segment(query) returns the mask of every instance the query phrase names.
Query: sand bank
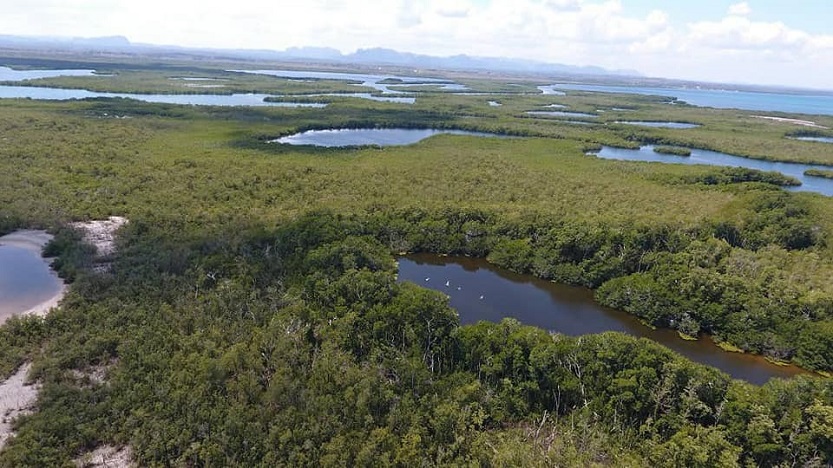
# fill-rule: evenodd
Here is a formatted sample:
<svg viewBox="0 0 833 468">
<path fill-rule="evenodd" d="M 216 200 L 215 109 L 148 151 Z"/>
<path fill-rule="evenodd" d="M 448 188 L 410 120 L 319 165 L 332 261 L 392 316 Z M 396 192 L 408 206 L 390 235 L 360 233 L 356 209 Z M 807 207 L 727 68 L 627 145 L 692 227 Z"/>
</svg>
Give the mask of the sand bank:
<svg viewBox="0 0 833 468">
<path fill-rule="evenodd" d="M 39 385 L 35 384 L 31 385 L 24 384 L 26 376 L 31 368 L 31 364 L 27 363 L 20 367 L 17 372 L 4 382 L 0 383 L 0 449 L 2 449 L 8 439 L 13 435 L 11 423 L 16 417 L 27 414 L 31 411 L 36 401 L 39 389 Z"/>
<path fill-rule="evenodd" d="M 823 129 L 828 129 L 828 127 L 823 126 L 811 121 L 797 119 L 777 117 L 767 116 L 754 115 L 753 118 L 763 119 L 783 123 L 787 123 L 809 127 Z"/>
</svg>

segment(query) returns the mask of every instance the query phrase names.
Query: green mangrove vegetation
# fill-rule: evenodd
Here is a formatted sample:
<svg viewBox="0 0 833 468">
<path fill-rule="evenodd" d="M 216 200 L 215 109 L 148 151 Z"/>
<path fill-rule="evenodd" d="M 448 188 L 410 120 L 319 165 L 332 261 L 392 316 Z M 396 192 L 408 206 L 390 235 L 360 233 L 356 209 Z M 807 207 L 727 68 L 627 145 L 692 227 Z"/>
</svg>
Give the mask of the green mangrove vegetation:
<svg viewBox="0 0 833 468">
<path fill-rule="evenodd" d="M 666 154 L 671 155 L 682 156 L 686 157 L 691 156 L 691 150 L 687 148 L 678 147 L 674 146 L 655 146 L 653 149 L 654 152 L 661 154 Z"/>
<path fill-rule="evenodd" d="M 63 466 L 102 445 L 129 446 L 140 466 L 404 466 L 427 465 L 524 466 L 821 466 L 833 463 L 833 379 L 805 375 L 756 387 L 686 359 L 653 342 L 616 333 L 571 337 L 507 321 L 461 326 L 445 295 L 396 280 L 396 253 L 421 252 L 483 257 L 501 268 L 595 289 L 598 302 L 633 314 L 651 326 L 672 328 L 689 338 L 709 334 L 724 348 L 759 354 L 821 373 L 833 372 L 833 198 L 781 188 L 796 183 L 780 174 L 742 169 L 610 161 L 585 155 L 599 145 L 630 147 L 652 144 L 711 149 L 761 159 L 833 163 L 833 150 L 783 137 L 792 127 L 744 112 L 668 105 L 659 97 L 572 92 L 565 96 L 541 95 L 532 80 L 490 81 L 477 77 L 454 79 L 476 91 L 500 91 L 501 107 L 488 106 L 486 98 L 425 89 L 412 106 L 327 95 L 325 109 L 177 106 L 116 99 L 57 102 L 30 100 L 0 100 L 0 234 L 23 228 L 47 228 L 57 236 L 48 249 L 70 287 L 61 307 L 45 317 L 13 318 L 0 327 L 0 380 L 28 361 L 42 387 L 34 412 L 15 421 L 16 434 L 0 453 L 0 466 Z M 302 82 L 225 72 L 228 64 L 156 69 L 127 63 L 106 86 L 111 91 L 176 92 L 188 76 L 216 78 L 226 92 L 342 92 L 345 82 Z M 311 148 L 269 143 L 277 137 L 311 129 L 374 128 L 450 128 L 512 135 L 504 139 L 442 134 L 409 146 L 386 148 Z M 526 111 L 557 103 L 581 113 L 607 109 L 598 120 L 695 121 L 703 126 L 685 130 L 607 125 L 582 126 L 524 116 Z M 69 222 L 125 216 L 110 270 L 96 269 L 94 255 Z M 54 78 L 49 84 L 86 87 L 105 77 Z M 820 124 L 833 125 L 833 118 L 812 116 Z"/>
<path fill-rule="evenodd" d="M 809 176 L 825 178 L 829 179 L 833 179 L 833 170 L 813 169 L 809 169 L 804 172 L 805 175 Z"/>
</svg>

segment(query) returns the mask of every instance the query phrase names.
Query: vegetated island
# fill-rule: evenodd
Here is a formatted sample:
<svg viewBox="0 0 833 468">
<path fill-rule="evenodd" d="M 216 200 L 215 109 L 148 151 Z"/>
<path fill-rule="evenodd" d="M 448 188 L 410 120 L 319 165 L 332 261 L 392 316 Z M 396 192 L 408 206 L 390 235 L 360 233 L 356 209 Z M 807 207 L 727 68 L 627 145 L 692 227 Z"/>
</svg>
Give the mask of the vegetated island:
<svg viewBox="0 0 833 468">
<path fill-rule="evenodd" d="M 692 152 L 690 149 L 682 147 L 674 146 L 656 146 L 652 148 L 654 152 L 660 154 L 688 157 L 691 156 Z"/>
<path fill-rule="evenodd" d="M 808 176 L 824 178 L 829 179 L 833 179 L 833 170 L 813 169 L 809 169 L 804 171 L 804 175 Z"/>
</svg>

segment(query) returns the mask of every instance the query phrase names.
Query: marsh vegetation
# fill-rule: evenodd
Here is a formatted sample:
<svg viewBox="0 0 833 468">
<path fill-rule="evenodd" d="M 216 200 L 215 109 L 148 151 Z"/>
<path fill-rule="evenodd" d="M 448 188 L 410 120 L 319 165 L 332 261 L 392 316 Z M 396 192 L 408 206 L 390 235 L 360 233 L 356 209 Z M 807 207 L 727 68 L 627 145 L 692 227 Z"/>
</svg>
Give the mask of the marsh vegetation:
<svg viewBox="0 0 833 468">
<path fill-rule="evenodd" d="M 785 138 L 794 127 L 743 112 L 667 105 L 663 98 L 575 92 L 564 96 L 540 94 L 538 82 L 460 79 L 472 96 L 426 88 L 410 106 L 324 95 L 327 108 L 195 107 L 114 99 L 73 101 L 3 100 L 0 106 L 0 234 L 23 228 L 48 228 L 57 235 L 48 250 L 71 289 L 59 310 L 44 318 L 12 318 L 0 328 L 0 379 L 27 362 L 42 385 L 36 412 L 15 422 L 17 435 L 0 454 L 0 466 L 60 466 L 101 446 L 129 446 L 140 465 L 411 465 L 415 464 L 717 466 L 833 463 L 833 382 L 820 376 L 801 376 L 754 386 L 687 359 L 651 341 L 614 333 L 569 337 L 508 320 L 463 325 L 443 294 L 396 280 L 395 254 L 423 252 L 485 258 L 494 266 L 546 280 L 593 288 L 600 303 L 629 313 L 647 324 L 691 336 L 710 335 L 721 345 L 820 372 L 833 372 L 833 199 L 817 193 L 784 191 L 790 180 L 778 174 L 696 165 L 648 164 L 588 157 L 586 152 L 606 146 L 636 149 L 649 144 L 712 150 L 762 160 L 833 164 L 831 146 Z M 221 63 L 207 68 L 112 68 L 122 79 L 108 81 L 109 92 L 173 90 L 187 82 L 171 77 L 221 78 L 224 86 L 203 91 L 335 94 L 354 84 L 229 73 Z M 325 148 L 273 144 L 276 138 L 306 131 L 347 128 L 426 128 L 505 134 L 523 139 L 440 134 L 409 146 Z M 93 254 L 70 223 L 115 215 L 131 219 L 119 232 L 110 271 L 95 271 Z M 524 114 L 556 101 L 579 113 L 599 113 L 599 125 L 581 126 Z M 699 123 L 691 129 L 641 127 L 615 124 L 622 120 Z M 48 84 L 87 88 L 100 77 L 60 77 Z M 499 92 L 500 108 L 474 93 Z M 833 127 L 833 117 L 816 117 L 817 123 Z M 105 65 L 77 64 L 107 72 Z"/>
</svg>

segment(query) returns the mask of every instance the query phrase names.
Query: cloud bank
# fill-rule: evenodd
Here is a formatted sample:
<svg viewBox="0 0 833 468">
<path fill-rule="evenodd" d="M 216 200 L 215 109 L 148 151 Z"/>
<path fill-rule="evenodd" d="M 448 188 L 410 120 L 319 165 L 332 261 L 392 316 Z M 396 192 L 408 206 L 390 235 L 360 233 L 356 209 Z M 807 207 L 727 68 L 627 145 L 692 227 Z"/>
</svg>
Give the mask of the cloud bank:
<svg viewBox="0 0 833 468">
<path fill-rule="evenodd" d="M 660 8 L 641 15 L 632 14 L 621 0 L 293 0 L 277 2 L 262 0 L 217 1 L 105 0 L 11 0 L 0 18 L 0 30 L 6 34 L 91 36 L 124 35 L 137 42 L 230 48 L 284 49 L 293 46 L 326 46 L 349 52 L 366 47 L 387 47 L 403 51 L 445 56 L 457 54 L 513 57 L 579 65 L 597 65 L 614 69 L 636 69 L 648 75 L 705 80 L 825 87 L 833 86 L 826 77 L 833 76 L 833 34 L 812 34 L 779 22 L 754 21 L 752 1 L 730 5 L 724 16 L 701 20 L 672 17 Z"/>
</svg>

